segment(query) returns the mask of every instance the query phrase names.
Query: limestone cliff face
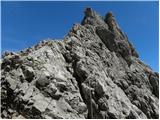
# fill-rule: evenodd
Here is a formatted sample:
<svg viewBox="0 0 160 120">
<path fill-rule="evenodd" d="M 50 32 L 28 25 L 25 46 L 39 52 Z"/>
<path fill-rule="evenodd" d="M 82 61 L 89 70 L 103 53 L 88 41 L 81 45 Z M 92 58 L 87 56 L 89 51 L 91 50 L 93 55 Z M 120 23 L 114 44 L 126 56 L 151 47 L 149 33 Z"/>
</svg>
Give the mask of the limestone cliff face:
<svg viewBox="0 0 160 120">
<path fill-rule="evenodd" d="M 61 119 L 62 118 L 99 118 L 103 119 L 112 118 L 118 119 L 123 118 L 134 118 L 138 119 L 145 118 L 159 118 L 159 74 L 152 71 L 152 69 L 140 61 L 138 57 L 138 54 L 132 45 L 128 40 L 127 36 L 122 32 L 116 22 L 112 13 L 110 12 L 103 18 L 90 8 L 87 8 L 81 24 L 75 24 L 64 39 L 65 40 L 45 40 L 32 47 L 19 52 L 18 53 L 6 52 L 3 57 L 1 67 L 1 87 L 2 85 L 1 94 L 1 118 L 57 118 Z"/>
</svg>

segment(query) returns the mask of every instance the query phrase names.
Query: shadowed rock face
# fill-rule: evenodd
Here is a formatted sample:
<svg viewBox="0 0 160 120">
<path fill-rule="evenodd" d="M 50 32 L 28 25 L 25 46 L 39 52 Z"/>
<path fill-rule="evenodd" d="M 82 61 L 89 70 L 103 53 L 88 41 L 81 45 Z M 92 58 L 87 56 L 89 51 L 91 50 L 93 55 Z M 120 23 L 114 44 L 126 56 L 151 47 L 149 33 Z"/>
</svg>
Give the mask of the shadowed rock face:
<svg viewBox="0 0 160 120">
<path fill-rule="evenodd" d="M 71 118 L 75 119 L 79 118 L 110 119 L 114 118 L 117 119 L 125 119 L 159 118 L 159 74 L 152 71 L 153 70 L 138 59 L 138 54 L 132 45 L 128 40 L 127 36 L 122 32 L 118 26 L 112 13 L 110 11 L 104 19 L 89 7 L 85 11 L 85 16 L 81 24 L 75 24 L 66 37 L 62 40 L 54 41 L 56 40 L 49 40 L 43 41 L 32 47 L 19 52 L 18 53 L 6 52 L 3 56 L 1 67 L 2 68 L 1 85 L 2 86 L 1 93 L 1 118 L 54 118 L 52 119 Z"/>
</svg>

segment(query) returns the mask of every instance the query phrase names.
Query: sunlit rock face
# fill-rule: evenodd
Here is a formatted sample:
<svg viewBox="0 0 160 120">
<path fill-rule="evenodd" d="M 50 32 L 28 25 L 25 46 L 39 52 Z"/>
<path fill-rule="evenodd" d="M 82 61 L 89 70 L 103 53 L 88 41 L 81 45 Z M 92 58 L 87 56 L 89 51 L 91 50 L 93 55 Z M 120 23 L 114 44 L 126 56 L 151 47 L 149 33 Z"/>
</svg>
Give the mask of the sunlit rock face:
<svg viewBox="0 0 160 120">
<path fill-rule="evenodd" d="M 136 119 L 159 118 L 159 74 L 152 71 L 152 69 L 140 61 L 138 57 L 138 54 L 135 49 L 129 41 L 126 35 L 123 33 L 118 25 L 112 12 L 108 12 L 104 18 L 99 15 L 90 8 L 86 8 L 84 18 L 81 24 L 76 24 L 72 27 L 67 36 L 65 36 L 64 40 L 45 40 L 32 47 L 16 53 L 10 52 L 6 52 L 3 56 L 1 66 L 1 118 L 35 118 L 58 119 L 76 119 L 80 118 L 85 119 L 85 118 L 102 119 Z"/>
</svg>

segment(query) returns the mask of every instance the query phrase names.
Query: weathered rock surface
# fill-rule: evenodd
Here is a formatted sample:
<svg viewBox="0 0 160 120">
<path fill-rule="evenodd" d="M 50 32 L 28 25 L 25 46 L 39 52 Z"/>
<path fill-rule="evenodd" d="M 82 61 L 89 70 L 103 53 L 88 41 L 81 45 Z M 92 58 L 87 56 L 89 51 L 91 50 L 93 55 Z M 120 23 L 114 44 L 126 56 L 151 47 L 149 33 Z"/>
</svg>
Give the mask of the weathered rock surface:
<svg viewBox="0 0 160 120">
<path fill-rule="evenodd" d="M 115 19 L 111 12 L 108 13 L 104 19 L 90 8 L 87 8 L 85 12 L 85 16 L 81 24 L 75 24 L 66 37 L 62 40 L 49 40 L 43 41 L 32 47 L 17 53 L 10 52 L 6 52 L 3 56 L 1 67 L 1 87 L 2 85 L 1 94 L 1 117 L 4 118 L 60 118 L 58 119 L 67 118 L 99 118 L 103 119 L 112 118 L 118 119 L 123 118 L 137 119 L 154 118 L 159 118 L 159 74 L 152 71 L 152 69 L 140 61 L 138 57 L 138 54 L 132 45 L 128 40 L 127 36 L 122 32 L 115 21 Z"/>
</svg>

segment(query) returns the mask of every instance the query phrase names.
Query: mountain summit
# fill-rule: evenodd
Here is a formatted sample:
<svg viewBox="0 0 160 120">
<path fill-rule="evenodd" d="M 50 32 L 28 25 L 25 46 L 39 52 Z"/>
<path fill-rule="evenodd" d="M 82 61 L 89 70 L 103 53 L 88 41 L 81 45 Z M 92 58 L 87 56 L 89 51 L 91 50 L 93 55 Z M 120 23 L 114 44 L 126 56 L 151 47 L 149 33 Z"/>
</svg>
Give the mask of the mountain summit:
<svg viewBox="0 0 160 120">
<path fill-rule="evenodd" d="M 127 36 L 119 27 L 112 12 L 108 12 L 105 17 L 102 17 L 90 8 L 86 8 L 84 17 L 80 25 L 75 23 L 63 40 L 46 40 L 42 41 L 36 45 L 16 53 L 10 52 L 5 52 L 2 59 L 1 69 L 1 118 L 32 118 L 63 119 L 61 118 L 70 119 L 88 118 L 91 119 L 136 119 L 159 118 L 159 75 L 157 72 L 153 72 L 151 68 L 139 60 L 138 56 L 139 56 L 135 49 L 129 41 Z"/>
</svg>

